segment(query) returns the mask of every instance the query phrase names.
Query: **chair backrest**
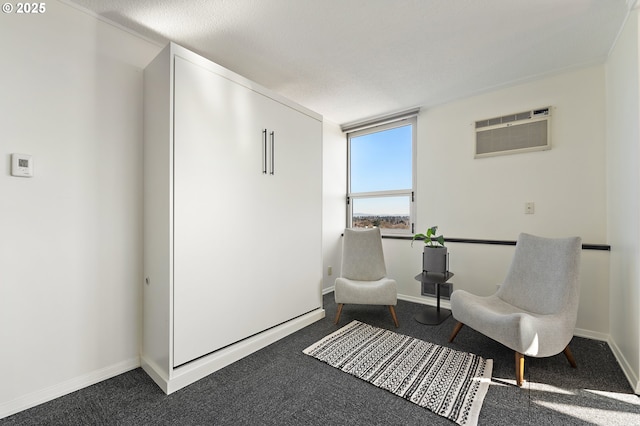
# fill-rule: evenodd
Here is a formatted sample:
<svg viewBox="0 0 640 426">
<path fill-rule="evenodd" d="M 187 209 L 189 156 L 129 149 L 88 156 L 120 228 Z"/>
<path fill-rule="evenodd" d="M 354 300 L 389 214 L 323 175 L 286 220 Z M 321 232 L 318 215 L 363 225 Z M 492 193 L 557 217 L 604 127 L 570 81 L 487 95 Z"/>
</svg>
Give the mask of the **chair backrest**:
<svg viewBox="0 0 640 426">
<path fill-rule="evenodd" d="M 579 272 L 581 248 L 581 237 L 559 238 L 549 238 L 539 237 L 523 233 L 519 235 L 513 259 L 504 282 L 498 291 L 497 296 L 510 304 L 531 312 L 541 314 L 552 314 L 567 311 L 577 315 L 579 292 Z"/>
<path fill-rule="evenodd" d="M 375 228 L 359 230 L 347 228 L 344 232 L 343 241 L 341 276 L 348 279 L 364 281 L 374 281 L 386 277 L 386 270 L 383 252 L 380 229 Z"/>
</svg>

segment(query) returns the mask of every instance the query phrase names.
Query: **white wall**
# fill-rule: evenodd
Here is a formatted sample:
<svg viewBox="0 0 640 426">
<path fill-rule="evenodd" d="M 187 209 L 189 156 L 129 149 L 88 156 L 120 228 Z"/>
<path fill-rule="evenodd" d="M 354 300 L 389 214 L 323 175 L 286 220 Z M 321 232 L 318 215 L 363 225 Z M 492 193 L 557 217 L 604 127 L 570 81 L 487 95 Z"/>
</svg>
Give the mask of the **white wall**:
<svg viewBox="0 0 640 426">
<path fill-rule="evenodd" d="M 607 131 L 608 203 L 609 215 L 608 224 L 609 240 L 612 247 L 610 279 L 610 325 L 611 345 L 617 358 L 634 387 L 636 393 L 640 393 L 640 266 L 638 262 L 640 255 L 640 176 L 639 170 L 640 138 L 640 80 L 639 11 L 637 7 L 631 13 L 608 60 L 606 70 L 607 104 Z"/>
<path fill-rule="evenodd" d="M 424 231 L 428 226 L 438 225 L 446 237 L 483 239 L 514 240 L 521 231 L 549 237 L 580 235 L 585 243 L 606 244 L 605 92 L 604 79 L 604 66 L 594 66 L 491 92 L 421 111 L 418 120 L 418 149 L 417 231 Z M 535 108 L 552 105 L 552 150 L 479 159 L 474 159 L 474 121 Z M 503 279 L 513 254 L 513 246 L 502 246 L 450 243 L 450 269 L 456 274 L 452 280 L 454 287 L 485 295 L 495 292 L 496 286 Z M 608 286 L 609 252 L 583 250 L 582 255 L 580 310 L 578 315 L 577 334 L 606 340 L 609 331 Z M 425 303 L 432 303 L 433 299 L 420 296 L 420 287 L 413 277 L 420 272 L 422 245 L 403 240 L 383 239 L 388 273 L 398 280 L 400 298 Z M 535 201 L 535 215 L 524 215 L 524 202 Z M 344 212 L 344 200 L 339 208 Z"/>
<path fill-rule="evenodd" d="M 48 0 L 46 12 L 40 15 L 0 14 L 0 50 L 3 56 L 0 74 L 3 84 L 0 99 L 0 153 L 4 161 L 0 179 L 0 338 L 0 418 L 43 401 L 138 366 L 138 348 L 140 337 L 140 295 L 142 274 L 142 69 L 161 48 L 60 2 Z M 10 177 L 10 153 L 33 154 L 35 170 L 34 178 Z"/>
<path fill-rule="evenodd" d="M 418 124 L 418 164 L 424 165 L 418 171 L 417 226 L 419 231 L 436 224 L 447 237 L 486 239 L 515 240 L 521 231 L 551 237 L 580 235 L 585 243 L 606 244 L 605 92 L 603 66 L 594 66 L 483 94 L 424 111 L 420 114 Z M 474 159 L 474 122 L 478 120 L 536 108 L 552 106 L 551 131 L 552 149 L 547 151 Z M 513 247 L 495 247 L 467 244 L 450 244 L 450 268 L 456 275 L 453 280 L 455 287 L 483 295 L 491 294 L 502 280 L 513 253 Z M 581 275 L 581 296 L 577 327 L 578 333 L 603 338 L 608 332 L 608 252 L 583 251 Z M 404 281 L 400 292 L 413 296 L 419 295 L 418 285 Z M 535 215 L 524 215 L 524 202 L 535 202 Z M 420 261 L 417 255 L 414 271 L 419 269 Z M 423 249 L 418 245 L 414 245 L 414 252 Z"/>
<path fill-rule="evenodd" d="M 342 234 L 346 221 L 346 212 L 345 207 L 347 175 L 347 149 L 345 136 L 338 125 L 325 119 L 323 126 L 323 272 L 323 291 L 327 291 L 333 287 L 335 279 L 340 274 Z M 331 275 L 327 272 L 330 266 L 333 271 Z"/>
<path fill-rule="evenodd" d="M 596 66 L 473 97 L 424 111 L 419 118 L 418 164 L 424 165 L 418 171 L 418 229 L 437 224 L 448 237 L 514 239 L 519 232 L 531 232 L 543 235 L 580 235 L 586 243 L 606 243 L 605 162 L 605 112 L 604 67 Z M 477 120 L 535 108 L 541 106 L 553 106 L 551 127 L 552 149 L 548 151 L 473 159 L 474 133 L 473 123 Z M 535 202 L 535 215 L 524 215 L 524 204 L 528 201 Z"/>
</svg>

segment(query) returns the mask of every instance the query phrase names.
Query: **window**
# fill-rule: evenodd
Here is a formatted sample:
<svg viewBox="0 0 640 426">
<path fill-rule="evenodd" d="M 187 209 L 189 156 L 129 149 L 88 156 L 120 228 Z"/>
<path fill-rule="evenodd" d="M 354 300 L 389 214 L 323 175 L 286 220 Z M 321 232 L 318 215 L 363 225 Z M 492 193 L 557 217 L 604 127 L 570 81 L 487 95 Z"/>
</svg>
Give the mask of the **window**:
<svg viewBox="0 0 640 426">
<path fill-rule="evenodd" d="M 384 234 L 413 234 L 414 206 L 415 164 L 416 117 L 413 116 L 373 127 L 347 133 L 348 147 L 348 226 L 355 228 L 378 226 Z"/>
</svg>

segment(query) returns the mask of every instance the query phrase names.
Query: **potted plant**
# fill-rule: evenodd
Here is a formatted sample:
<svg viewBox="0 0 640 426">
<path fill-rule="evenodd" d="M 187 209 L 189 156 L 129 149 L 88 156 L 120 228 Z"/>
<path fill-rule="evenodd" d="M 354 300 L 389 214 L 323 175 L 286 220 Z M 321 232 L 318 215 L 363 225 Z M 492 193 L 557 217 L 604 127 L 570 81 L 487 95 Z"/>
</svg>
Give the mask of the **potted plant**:
<svg viewBox="0 0 640 426">
<path fill-rule="evenodd" d="M 437 235 L 437 225 L 432 227 L 428 228 L 426 233 L 418 233 L 413 236 L 412 243 L 417 239 L 422 239 L 425 244 L 423 254 L 423 272 L 427 272 L 444 273 L 448 271 L 448 261 L 447 263 L 448 251 L 446 246 L 445 248 L 445 240 L 443 235 Z"/>
</svg>

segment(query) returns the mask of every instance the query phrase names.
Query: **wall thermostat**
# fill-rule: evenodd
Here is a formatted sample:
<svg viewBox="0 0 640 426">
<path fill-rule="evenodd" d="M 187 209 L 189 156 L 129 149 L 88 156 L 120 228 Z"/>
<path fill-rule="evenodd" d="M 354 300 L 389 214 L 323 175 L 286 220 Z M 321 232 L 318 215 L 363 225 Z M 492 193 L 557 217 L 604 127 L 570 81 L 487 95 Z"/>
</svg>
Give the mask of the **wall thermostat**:
<svg viewBox="0 0 640 426">
<path fill-rule="evenodd" d="M 12 176 L 27 177 L 33 177 L 33 160 L 31 155 L 22 154 L 18 154 L 14 153 L 12 156 L 12 163 L 11 174 Z"/>
</svg>

